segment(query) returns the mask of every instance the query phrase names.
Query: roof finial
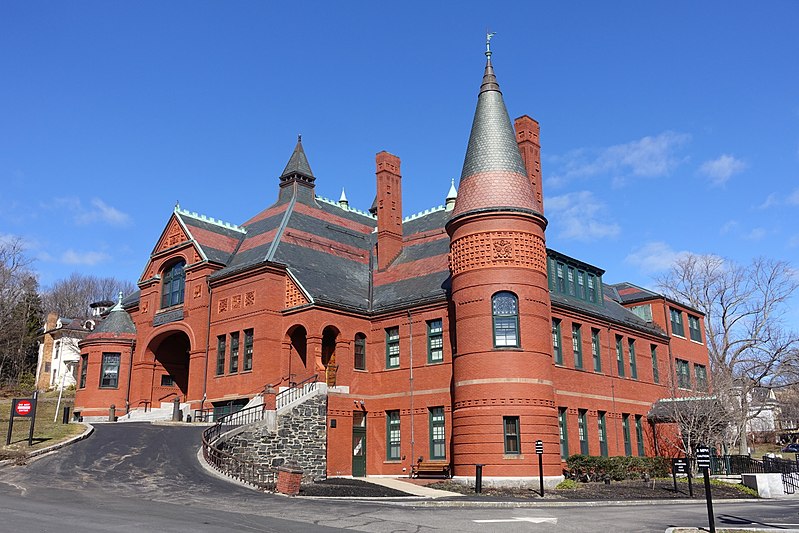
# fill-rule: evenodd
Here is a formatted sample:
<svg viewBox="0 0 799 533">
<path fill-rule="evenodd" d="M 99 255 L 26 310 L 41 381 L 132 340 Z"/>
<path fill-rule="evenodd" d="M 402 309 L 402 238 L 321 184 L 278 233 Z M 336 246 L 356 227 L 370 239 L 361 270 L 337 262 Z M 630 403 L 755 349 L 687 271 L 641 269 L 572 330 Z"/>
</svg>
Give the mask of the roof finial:
<svg viewBox="0 0 799 533">
<path fill-rule="evenodd" d="M 180 209 L 179 201 L 176 201 L 175 207 L 174 209 L 175 211 L 179 211 Z"/>
<path fill-rule="evenodd" d="M 118 296 L 118 305 L 120 305 L 122 304 L 123 296 L 123 291 L 119 291 Z"/>
<path fill-rule="evenodd" d="M 490 49 L 490 41 L 492 38 L 496 33 L 497 32 L 493 32 L 487 31 L 486 34 L 486 50 L 485 54 L 489 61 L 491 57 L 492 53 Z"/>
<path fill-rule="evenodd" d="M 302 143 L 301 142 L 302 135 L 300 134 L 298 134 L 298 143 Z"/>
</svg>

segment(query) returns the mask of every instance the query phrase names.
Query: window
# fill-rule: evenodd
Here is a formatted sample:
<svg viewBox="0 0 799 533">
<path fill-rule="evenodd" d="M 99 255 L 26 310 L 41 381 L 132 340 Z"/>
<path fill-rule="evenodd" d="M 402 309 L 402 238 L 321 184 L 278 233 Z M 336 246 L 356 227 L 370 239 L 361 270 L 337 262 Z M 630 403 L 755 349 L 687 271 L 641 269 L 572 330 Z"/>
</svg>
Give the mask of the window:
<svg viewBox="0 0 799 533">
<path fill-rule="evenodd" d="M 580 326 L 579 324 L 572 323 L 572 341 L 574 356 L 574 360 L 575 368 L 580 369 L 583 367 L 582 354 L 582 346 Z"/>
<path fill-rule="evenodd" d="M 230 351 L 229 372 L 234 373 L 238 372 L 239 362 L 239 332 L 234 332 L 230 334 Z"/>
<path fill-rule="evenodd" d="M 677 383 L 679 388 L 686 389 L 691 389 L 691 381 L 690 376 L 689 365 L 688 361 L 677 359 L 676 361 L 676 365 Z"/>
<path fill-rule="evenodd" d="M 86 384 L 87 372 L 88 368 L 88 354 L 82 354 L 80 357 L 80 367 L 79 388 L 81 389 L 85 388 Z"/>
<path fill-rule="evenodd" d="M 60 340 L 55 342 L 55 347 L 53 359 L 56 360 L 59 358 L 61 348 L 61 344 Z"/>
<path fill-rule="evenodd" d="M 650 304 L 645 304 L 641 305 L 630 307 L 630 311 L 646 322 L 652 322 L 652 312 Z"/>
<path fill-rule="evenodd" d="M 508 416 L 503 418 L 504 436 L 504 448 L 505 454 L 520 454 L 520 445 L 519 416 Z"/>
<path fill-rule="evenodd" d="M 639 456 L 644 457 L 645 455 L 644 440 L 642 420 L 642 415 L 635 415 L 635 423 L 637 446 L 637 451 Z"/>
<path fill-rule="evenodd" d="M 706 366 L 698 364 L 694 364 L 695 376 L 695 380 L 696 390 L 704 392 L 708 390 Z"/>
<path fill-rule="evenodd" d="M 552 324 L 552 336 L 554 359 L 555 364 L 562 365 L 563 361 L 561 341 L 560 319 L 553 319 Z"/>
<path fill-rule="evenodd" d="M 386 368 L 395 368 L 399 367 L 400 352 L 399 339 L 399 327 L 397 326 L 386 329 Z"/>
<path fill-rule="evenodd" d="M 102 358 L 102 362 L 100 388 L 118 388 L 118 378 L 121 355 L 120 353 L 103 353 Z"/>
<path fill-rule="evenodd" d="M 628 339 L 628 347 L 630 363 L 630 375 L 632 379 L 637 379 L 637 367 L 635 349 L 635 339 Z"/>
<path fill-rule="evenodd" d="M 430 459 L 443 459 L 446 457 L 445 436 L 445 428 L 444 407 L 434 407 L 429 409 L 429 424 L 430 446 Z"/>
<path fill-rule="evenodd" d="M 616 335 L 616 343 L 617 361 L 618 377 L 625 377 L 625 369 L 623 355 L 623 337 L 619 335 Z"/>
<path fill-rule="evenodd" d="M 244 330 L 244 343 L 243 366 L 243 371 L 248 371 L 252 370 L 253 354 L 253 329 Z"/>
<path fill-rule="evenodd" d="M 592 328 L 591 332 L 592 340 L 592 353 L 594 372 L 602 372 L 601 359 L 601 354 L 600 331 L 597 329 Z"/>
<path fill-rule="evenodd" d="M 580 453 L 583 455 L 588 455 L 589 451 L 587 435 L 587 411 L 582 409 L 578 411 L 578 432 L 580 444 Z"/>
<path fill-rule="evenodd" d="M 688 314 L 689 335 L 691 340 L 697 342 L 701 343 L 702 339 L 699 318 Z"/>
<path fill-rule="evenodd" d="M 493 325 L 494 337 L 494 347 L 519 347 L 518 330 L 518 303 L 517 298 L 513 293 L 507 292 L 498 292 L 492 298 Z"/>
<path fill-rule="evenodd" d="M 596 292 L 596 287 L 595 276 L 592 274 L 588 274 L 587 280 L 588 294 L 588 301 L 596 303 L 598 300 Z"/>
<path fill-rule="evenodd" d="M 586 299 L 585 284 L 585 273 L 582 271 L 577 271 L 577 295 L 580 299 L 584 300 Z"/>
<path fill-rule="evenodd" d="M 565 459 L 569 456 L 568 443 L 567 416 L 567 408 L 561 407 L 558 410 L 559 430 L 561 454 L 561 458 Z"/>
<path fill-rule="evenodd" d="M 365 335 L 361 333 L 357 333 L 355 336 L 354 349 L 354 368 L 357 370 L 365 370 L 366 348 L 366 339 Z"/>
<path fill-rule="evenodd" d="M 184 298 L 185 270 L 184 272 L 185 261 L 178 261 L 164 271 L 162 282 L 162 294 L 161 307 L 165 308 L 176 305 L 183 304 Z"/>
<path fill-rule="evenodd" d="M 564 266 L 562 263 L 558 263 L 556 268 L 557 276 L 557 284 L 558 292 L 562 293 L 566 292 L 565 286 L 564 273 Z"/>
<path fill-rule="evenodd" d="M 671 320 L 672 334 L 683 337 L 685 336 L 684 331 L 682 319 L 682 312 L 674 308 L 670 308 L 670 316 Z"/>
<path fill-rule="evenodd" d="M 161 386 L 164 387 L 171 387 L 174 385 L 174 381 L 171 375 L 165 374 L 166 375 L 161 375 Z"/>
<path fill-rule="evenodd" d="M 428 348 L 428 363 L 438 363 L 443 361 L 443 334 L 442 319 L 438 319 L 427 322 Z"/>
<path fill-rule="evenodd" d="M 568 294 L 574 297 L 575 293 L 575 271 L 573 267 L 568 267 L 567 273 L 568 289 Z"/>
<path fill-rule="evenodd" d="M 600 452 L 601 456 L 606 457 L 608 456 L 607 436 L 606 423 L 606 413 L 603 411 L 598 411 L 598 428 L 600 448 Z"/>
<path fill-rule="evenodd" d="M 386 411 L 387 423 L 387 460 L 400 460 L 401 456 L 400 423 L 399 411 Z"/>
<path fill-rule="evenodd" d="M 632 456 L 632 448 L 630 428 L 629 414 L 623 414 L 622 417 L 623 434 L 624 442 L 625 456 Z"/>
<path fill-rule="evenodd" d="M 217 346 L 217 354 L 216 375 L 218 376 L 224 374 L 225 364 L 226 339 L 226 335 L 221 335 L 216 339 L 218 339 Z"/>
<path fill-rule="evenodd" d="M 653 375 L 653 379 L 654 383 L 659 383 L 659 369 L 657 353 L 657 345 L 650 345 L 652 364 Z"/>
</svg>

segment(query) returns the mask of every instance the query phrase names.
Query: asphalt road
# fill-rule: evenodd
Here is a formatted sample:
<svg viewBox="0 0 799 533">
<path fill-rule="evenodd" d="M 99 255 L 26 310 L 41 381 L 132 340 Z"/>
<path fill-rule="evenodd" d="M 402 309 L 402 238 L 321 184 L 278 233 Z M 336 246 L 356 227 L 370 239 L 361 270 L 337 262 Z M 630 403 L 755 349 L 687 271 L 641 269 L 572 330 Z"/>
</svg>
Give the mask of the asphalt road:
<svg viewBox="0 0 799 533">
<path fill-rule="evenodd" d="M 550 532 L 663 532 L 669 526 L 707 526 L 707 514 L 704 502 L 682 502 L 678 505 L 650 504 L 639 506 L 592 506 L 573 502 L 567 506 L 523 508 L 451 507 L 425 507 L 406 501 L 402 505 L 377 502 L 316 500 L 264 494 L 226 482 L 207 473 L 196 460 L 201 428 L 153 426 L 148 424 L 99 425 L 91 438 L 21 467 L 0 468 L 0 532 L 194 532 L 323 532 L 347 529 L 372 532 Z M 799 528 L 799 500 L 715 504 L 716 526 Z"/>
</svg>

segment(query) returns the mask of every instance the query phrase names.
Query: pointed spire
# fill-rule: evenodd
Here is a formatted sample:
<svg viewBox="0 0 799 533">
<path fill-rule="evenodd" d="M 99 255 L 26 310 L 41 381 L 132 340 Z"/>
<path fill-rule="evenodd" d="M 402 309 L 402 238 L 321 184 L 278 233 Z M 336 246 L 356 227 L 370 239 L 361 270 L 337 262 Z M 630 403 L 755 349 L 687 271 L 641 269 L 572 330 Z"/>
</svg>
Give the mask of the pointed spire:
<svg viewBox="0 0 799 533">
<path fill-rule="evenodd" d="M 457 197 L 457 191 L 454 184 L 454 177 L 451 180 L 451 186 L 447 194 L 445 202 L 445 207 L 446 211 L 453 211 Z"/>
<path fill-rule="evenodd" d="M 460 186 L 454 210 L 454 218 L 477 210 L 515 209 L 534 210 L 534 194 L 516 141 L 516 137 L 491 63 L 490 36 L 487 40 L 486 64 L 460 181 Z"/>
<path fill-rule="evenodd" d="M 348 207 L 349 203 L 345 193 L 345 191 L 343 187 L 342 190 L 341 195 L 339 200 L 339 204 L 344 207 Z"/>
<path fill-rule="evenodd" d="M 313 187 L 315 178 L 309 164 L 302 145 L 301 135 L 298 135 L 297 143 L 293 152 L 283 172 L 280 177 L 281 186 L 294 182 L 299 182 Z"/>
</svg>

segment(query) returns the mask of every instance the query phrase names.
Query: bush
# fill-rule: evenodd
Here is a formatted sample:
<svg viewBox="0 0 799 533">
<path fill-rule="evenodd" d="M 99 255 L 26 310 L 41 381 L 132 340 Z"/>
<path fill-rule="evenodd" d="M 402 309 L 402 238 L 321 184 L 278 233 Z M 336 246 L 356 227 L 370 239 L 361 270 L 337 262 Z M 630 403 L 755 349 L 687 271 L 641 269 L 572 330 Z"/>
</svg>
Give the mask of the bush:
<svg viewBox="0 0 799 533">
<path fill-rule="evenodd" d="M 659 457 L 634 457 L 620 456 L 612 457 L 590 456 L 575 454 L 567 458 L 567 470 L 564 472 L 567 478 L 579 481 L 600 481 L 607 478 L 617 481 L 628 479 L 639 479 L 646 474 L 650 477 L 664 477 L 669 475 L 669 462 L 667 458 Z"/>
<path fill-rule="evenodd" d="M 579 486 L 578 482 L 571 479 L 565 479 L 557 485 L 555 489 L 564 490 L 568 490 L 577 489 Z"/>
</svg>

